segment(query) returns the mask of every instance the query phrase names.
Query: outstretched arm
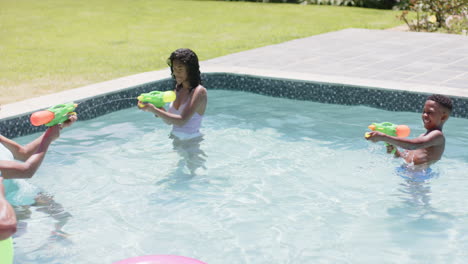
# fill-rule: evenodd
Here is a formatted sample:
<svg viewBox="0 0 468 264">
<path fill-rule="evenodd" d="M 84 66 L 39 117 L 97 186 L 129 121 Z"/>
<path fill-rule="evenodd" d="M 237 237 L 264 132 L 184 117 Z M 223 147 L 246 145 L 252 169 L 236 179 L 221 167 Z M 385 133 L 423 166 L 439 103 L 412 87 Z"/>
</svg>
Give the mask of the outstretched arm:
<svg viewBox="0 0 468 264">
<path fill-rule="evenodd" d="M 43 140 L 44 134 L 24 146 L 21 145 L 12 140 L 9 139 L 3 136 L 0 136 L 0 141 L 13 155 L 16 160 L 26 161 L 37 149 L 39 145 Z"/>
<path fill-rule="evenodd" d="M 5 198 L 5 192 L 4 187 L 2 182 L 3 180 L 1 176 L 0 179 L 0 241 L 8 238 L 12 236 L 16 231 L 16 222 L 17 224 L 15 212 L 12 207 Z"/>
<path fill-rule="evenodd" d="M 46 135 L 47 131 L 28 144 L 24 146 L 21 145 L 12 140 L 0 135 L 0 141 L 13 155 L 16 160 L 25 161 L 29 159 L 33 154 L 37 152 L 38 148 L 44 139 L 44 135 Z M 70 116 L 68 121 L 67 121 L 62 124 L 62 128 L 67 127 L 74 123 L 77 119 L 77 115 Z"/>
<path fill-rule="evenodd" d="M 24 163 L 15 161 L 0 161 L 0 169 L 3 178 L 7 179 L 18 178 L 31 178 L 37 170 L 42 162 L 45 156 L 49 146 L 53 140 L 59 137 L 60 133 L 60 126 L 54 126 L 49 128 L 48 128 L 46 132 L 40 137 L 34 141 L 34 144 L 38 144 L 37 148 L 35 152 L 27 158 Z M 17 144 L 12 141 L 11 145 Z M 41 141 L 36 143 L 37 140 Z"/>
<path fill-rule="evenodd" d="M 389 136 L 383 133 L 375 131 L 369 132 L 369 137 L 366 138 L 374 142 L 383 141 L 388 143 L 392 145 L 398 146 L 405 149 L 412 150 L 426 148 L 430 147 L 444 144 L 445 139 L 441 131 L 437 130 L 434 130 L 413 139 L 401 138 L 397 137 Z"/>
</svg>

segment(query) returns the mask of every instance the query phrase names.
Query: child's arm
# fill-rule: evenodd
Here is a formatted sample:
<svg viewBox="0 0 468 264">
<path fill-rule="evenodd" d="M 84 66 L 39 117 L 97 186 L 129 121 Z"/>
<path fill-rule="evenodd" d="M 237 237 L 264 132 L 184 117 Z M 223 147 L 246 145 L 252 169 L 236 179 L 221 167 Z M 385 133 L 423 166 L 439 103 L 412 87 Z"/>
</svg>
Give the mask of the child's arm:
<svg viewBox="0 0 468 264">
<path fill-rule="evenodd" d="M 171 123 L 167 120 L 165 119 L 161 119 L 163 120 L 165 124 L 169 125 L 173 124 Z M 163 107 L 158 108 L 159 110 L 167 113 L 166 109 Z M 159 117 L 156 113 L 155 116 L 157 118 Z"/>
<path fill-rule="evenodd" d="M 48 148 L 52 141 L 59 137 L 60 133 L 60 126 L 53 126 L 48 129 L 43 135 L 34 141 L 34 144 L 38 144 L 37 150 L 26 159 L 24 163 L 19 162 L 15 161 L 0 161 L 0 169 L 3 178 L 7 179 L 18 178 L 31 178 L 37 170 L 42 162 L 46 154 Z M 18 145 L 13 141 L 9 140 L 7 144 Z M 41 141 L 36 143 L 39 139 Z"/>
<path fill-rule="evenodd" d="M 0 135 L 0 141 L 13 155 L 16 160 L 25 161 L 29 159 L 37 150 L 42 141 L 44 136 L 48 132 L 46 131 L 45 133 L 31 142 L 24 146 L 21 145 L 12 140 Z M 74 123 L 77 119 L 77 115 L 70 116 L 68 121 L 64 122 L 61 126 L 63 128 L 67 127 Z"/>
<path fill-rule="evenodd" d="M 43 139 L 44 134 L 24 146 L 21 145 L 12 140 L 9 139 L 3 136 L 0 136 L 0 141 L 13 155 L 16 160 L 26 161 L 34 152 L 38 147 L 40 143 Z"/>
<path fill-rule="evenodd" d="M 3 180 L 1 176 L 0 178 L 0 241 L 8 238 L 12 236 L 16 231 L 16 218 L 15 213 L 12 207 L 8 202 L 5 197 L 5 192 L 3 184 Z"/>
<path fill-rule="evenodd" d="M 201 89 L 199 88 L 195 89 L 194 93 L 191 100 L 180 115 L 170 113 L 158 108 L 151 104 L 145 104 L 145 106 L 139 108 L 143 110 L 151 112 L 161 118 L 167 123 L 182 126 L 187 123 L 197 110 L 197 109 L 201 104 L 206 103 L 207 99 L 207 94 L 205 88 L 201 87 Z"/>
<path fill-rule="evenodd" d="M 434 130 L 413 139 L 402 138 L 390 136 L 380 132 L 376 131 L 369 132 L 369 136 L 367 139 L 374 142 L 383 141 L 393 145 L 401 147 L 405 149 L 411 150 L 427 148 L 432 146 L 436 146 L 444 144 L 445 140 L 442 132 L 438 130 Z"/>
</svg>

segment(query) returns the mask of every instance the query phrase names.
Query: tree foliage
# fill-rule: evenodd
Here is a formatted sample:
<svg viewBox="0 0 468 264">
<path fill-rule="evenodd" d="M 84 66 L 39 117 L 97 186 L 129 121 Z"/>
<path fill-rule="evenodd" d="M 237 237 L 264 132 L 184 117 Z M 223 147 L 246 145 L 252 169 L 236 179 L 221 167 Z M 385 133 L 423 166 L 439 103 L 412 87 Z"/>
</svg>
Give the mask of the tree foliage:
<svg viewBox="0 0 468 264">
<path fill-rule="evenodd" d="M 462 33 L 468 31 L 468 0 L 407 0 L 408 10 L 403 11 L 400 17 L 400 19 L 404 21 L 412 31 L 446 31 L 450 33 Z M 409 19 L 410 11 L 414 12 L 416 17 L 413 21 Z"/>
</svg>

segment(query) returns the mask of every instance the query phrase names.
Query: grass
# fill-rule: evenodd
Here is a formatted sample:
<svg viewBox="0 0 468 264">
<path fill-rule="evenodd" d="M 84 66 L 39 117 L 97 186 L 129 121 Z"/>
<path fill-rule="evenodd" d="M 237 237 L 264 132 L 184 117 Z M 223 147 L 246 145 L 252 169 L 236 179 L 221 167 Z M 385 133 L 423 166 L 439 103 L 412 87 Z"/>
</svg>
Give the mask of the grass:
<svg viewBox="0 0 468 264">
<path fill-rule="evenodd" d="M 8 103 L 142 72 L 157 70 L 166 67 L 165 61 L 172 51 L 181 47 L 191 48 L 199 55 L 200 61 L 240 51 L 283 42 L 289 40 L 352 27 L 359 28 L 382 29 L 393 27 L 402 24 L 396 18 L 398 13 L 393 11 L 345 7 L 284 4 L 268 4 L 245 2 L 208 1 L 184 0 L 102 0 L 98 1 L 86 0 L 0 0 L 0 90 L 2 95 L 0 103 Z"/>
</svg>

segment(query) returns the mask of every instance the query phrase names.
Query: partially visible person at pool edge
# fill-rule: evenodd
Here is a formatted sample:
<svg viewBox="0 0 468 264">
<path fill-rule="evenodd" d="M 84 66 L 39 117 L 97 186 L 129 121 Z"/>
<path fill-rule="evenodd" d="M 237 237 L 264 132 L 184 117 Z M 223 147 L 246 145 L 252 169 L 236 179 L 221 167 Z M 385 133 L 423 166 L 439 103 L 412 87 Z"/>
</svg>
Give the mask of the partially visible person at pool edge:
<svg viewBox="0 0 468 264">
<path fill-rule="evenodd" d="M 389 136 L 381 132 L 375 131 L 369 132 L 370 136 L 366 139 L 374 142 L 383 141 L 391 144 L 387 148 L 387 152 L 391 153 L 393 149 L 397 146 L 402 148 L 406 151 L 396 151 L 394 156 L 403 158 L 412 169 L 421 170 L 427 169 L 431 165 L 441 159 L 445 146 L 445 137 L 442 131 L 443 126 L 448 119 L 452 111 L 452 103 L 451 99 L 444 95 L 434 94 L 427 98 L 423 108 L 422 119 L 426 132 L 418 137 L 413 139 L 401 138 Z"/>
<path fill-rule="evenodd" d="M 202 136 L 199 130 L 207 104 L 207 92 L 206 88 L 202 86 L 198 57 L 191 49 L 178 49 L 169 56 L 168 63 L 170 67 L 172 76 L 175 81 L 175 86 L 176 100 L 170 104 L 168 111 L 163 108 L 158 108 L 151 104 L 147 103 L 143 103 L 143 107 L 140 106 L 141 102 L 139 102 L 139 108 L 152 113 L 157 117 L 161 118 L 168 124 L 172 124 L 173 126 L 171 133 L 172 136 L 180 140 L 186 140 Z"/>
<path fill-rule="evenodd" d="M 51 143 L 60 136 L 60 130 L 73 124 L 77 119 L 77 115 L 71 115 L 69 120 L 60 125 L 58 125 L 48 128 L 41 136 L 24 146 L 21 145 L 12 140 L 0 135 L 0 182 L 0 189 L 1 193 L 0 204 L 0 220 L 2 217 L 3 209 L 9 210 L 12 205 L 19 206 L 36 204 L 40 193 L 38 188 L 24 182 L 17 182 L 21 179 L 31 178 L 37 170 L 41 164 Z M 26 187 L 25 190 L 21 190 L 21 187 Z M 20 190 L 22 195 L 17 195 Z M 8 235 L 6 232 L 4 235 Z M 2 235 L 0 236 L 1 241 Z M 15 229 L 13 233 L 17 230 Z M 15 224 L 16 226 L 16 217 Z"/>
<path fill-rule="evenodd" d="M 16 231 L 16 216 L 12 206 L 9 204 L 5 197 L 5 190 L 3 184 L 3 179 L 4 178 L 0 177 L 0 241 L 4 240 L 8 238 L 13 235 Z"/>
</svg>

